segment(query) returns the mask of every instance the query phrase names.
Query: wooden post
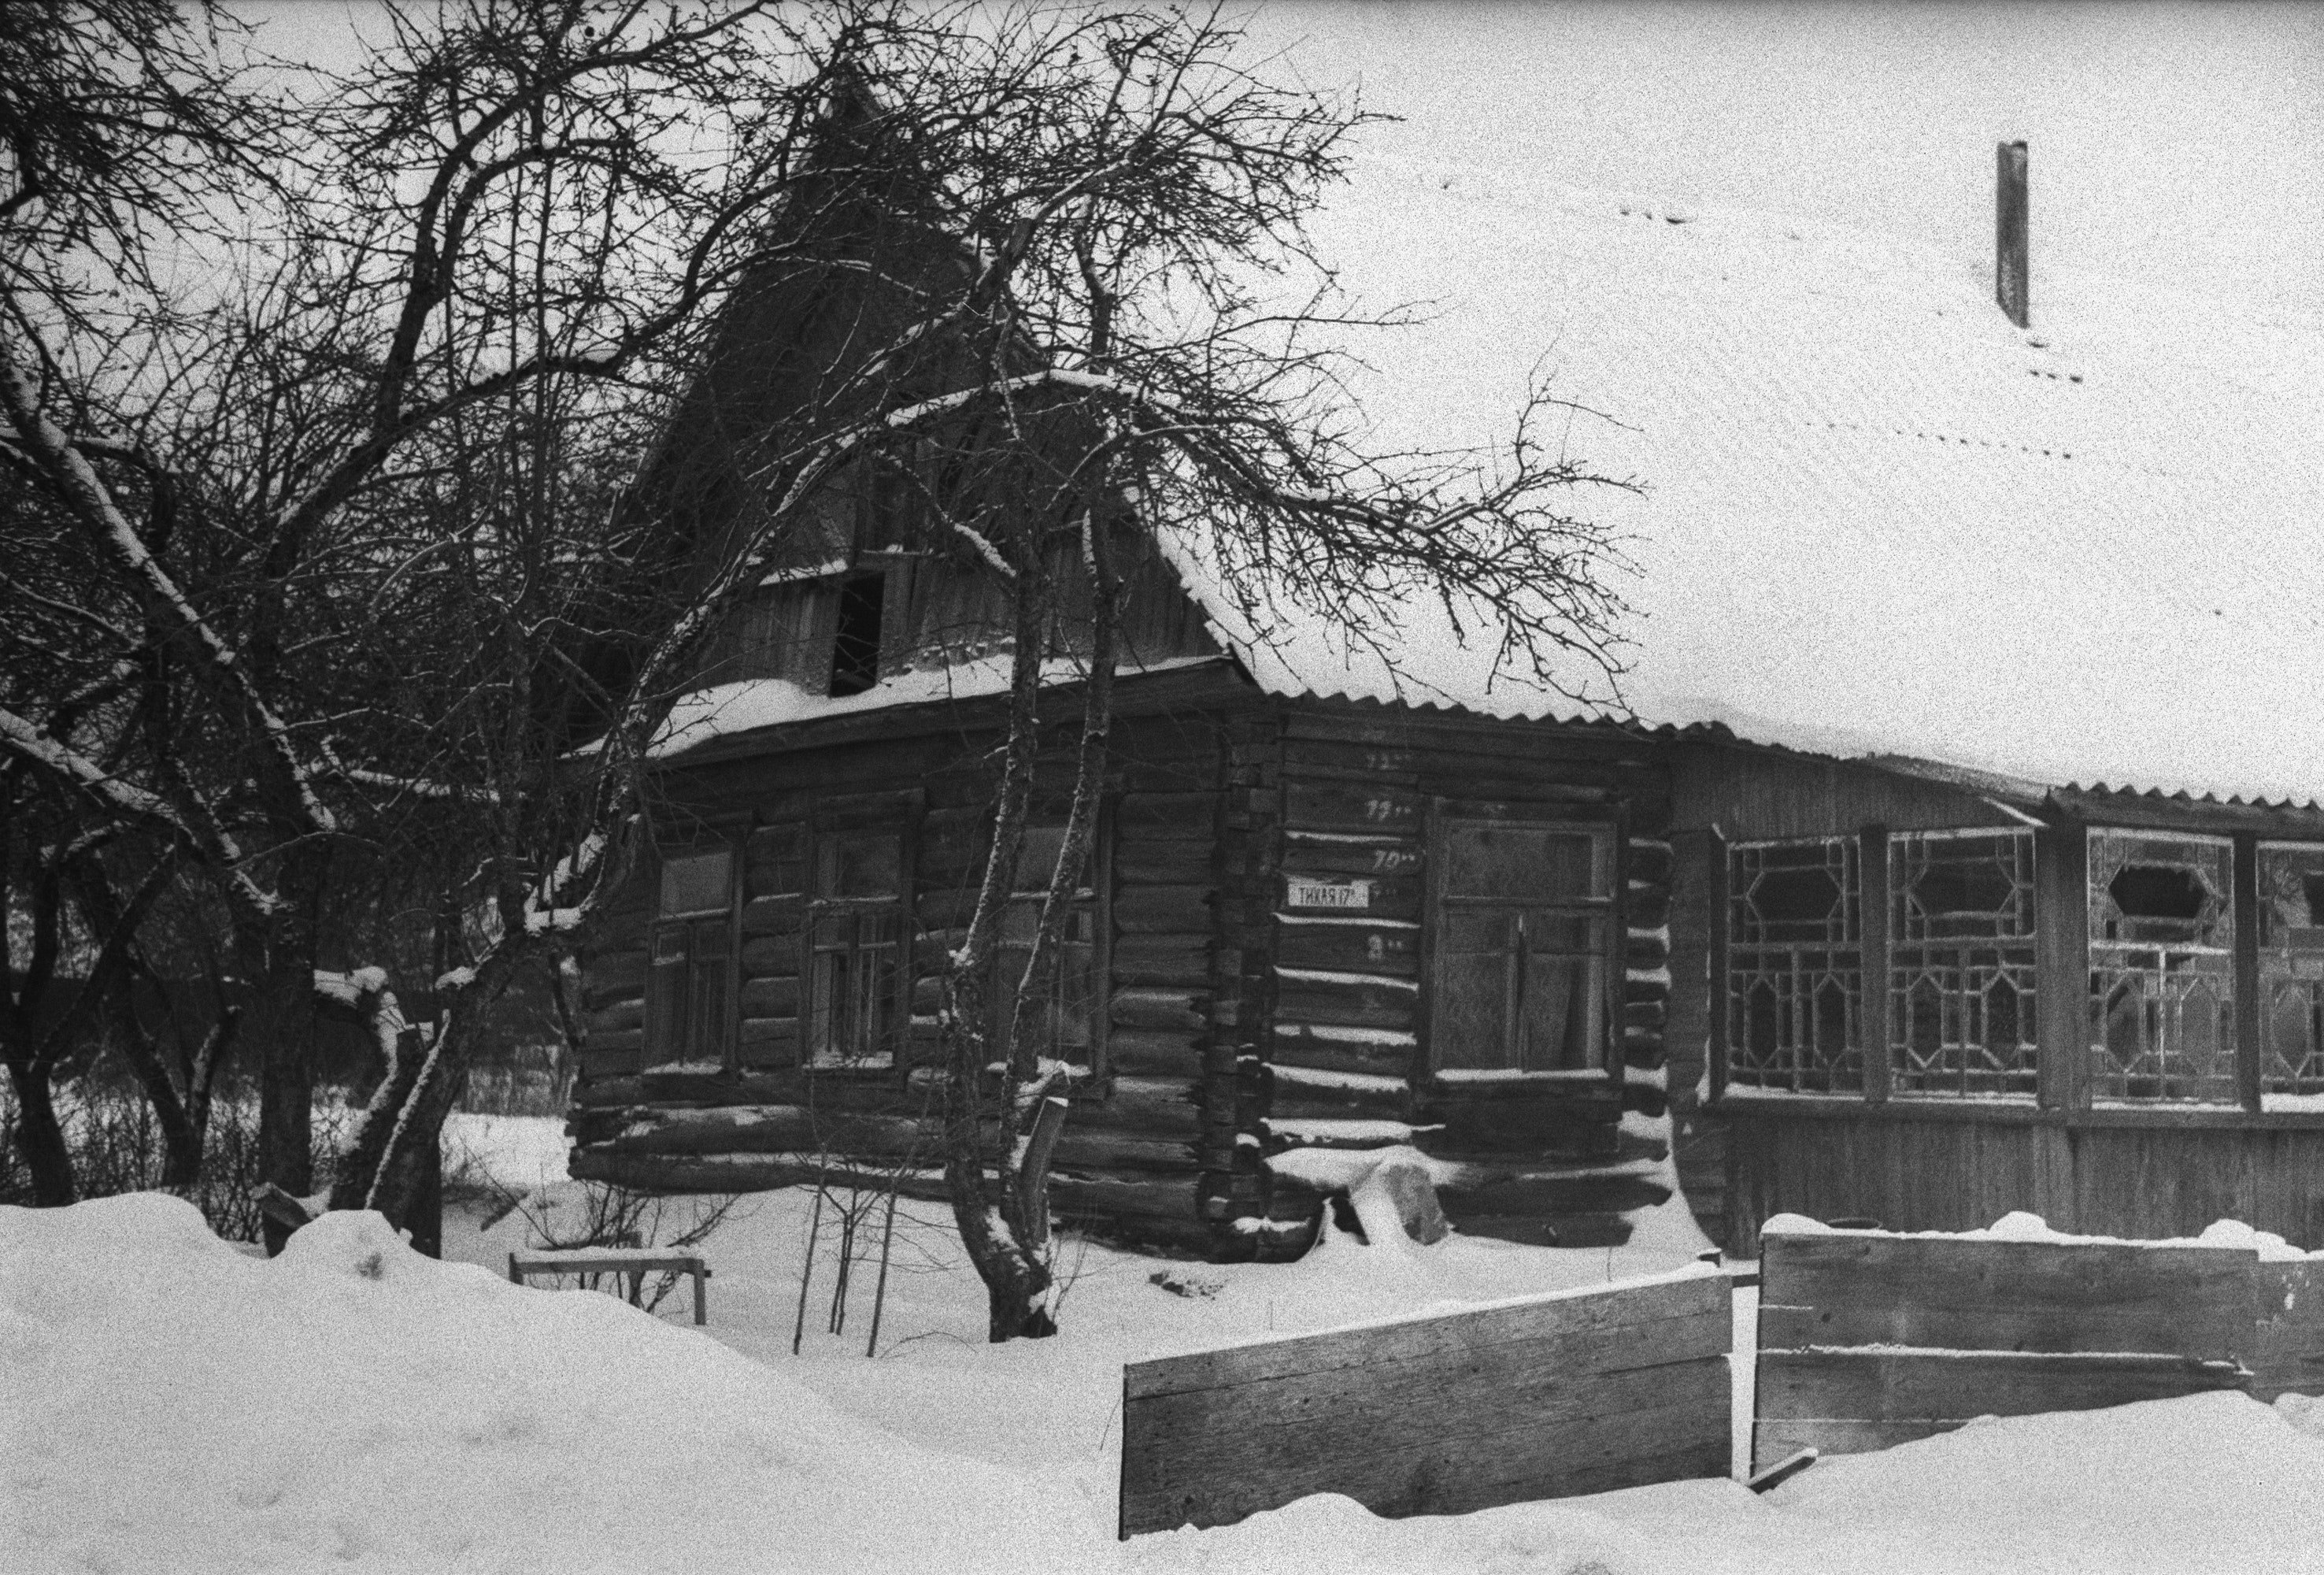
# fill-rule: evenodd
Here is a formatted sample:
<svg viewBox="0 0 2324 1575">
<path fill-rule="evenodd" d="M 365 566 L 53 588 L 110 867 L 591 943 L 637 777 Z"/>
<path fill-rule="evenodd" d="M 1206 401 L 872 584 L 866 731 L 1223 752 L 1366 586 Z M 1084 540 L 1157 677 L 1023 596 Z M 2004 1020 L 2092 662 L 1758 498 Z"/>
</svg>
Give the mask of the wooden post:
<svg viewBox="0 0 2324 1575">
<path fill-rule="evenodd" d="M 1728 1077 L 1729 1018 L 1728 1007 L 1729 898 L 1727 842 L 1715 825 L 1705 837 L 1708 953 L 1707 1053 L 1711 1095 L 1714 1103 L 1724 1095 Z"/>
<path fill-rule="evenodd" d="M 2077 820 L 2062 818 L 2036 830 L 2036 966 L 2039 1010 L 2037 1031 L 2037 1098 L 2043 1107 L 2071 1111 L 2089 1107 L 2089 968 L 2086 828 Z"/>
<path fill-rule="evenodd" d="M 2237 832 L 2233 837 L 2232 872 L 2233 956 L 2237 1098 L 2245 1111 L 2257 1114 L 2262 1108 L 2262 1066 L 2263 1062 L 2258 885 L 2257 834 L 2252 832 Z"/>
<path fill-rule="evenodd" d="M 698 1327 L 706 1324 L 706 1280 L 708 1272 L 706 1266 L 697 1261 L 691 1270 L 694 1290 L 694 1321 Z"/>
<path fill-rule="evenodd" d="M 2027 156 L 2027 144 L 2021 141 L 1997 145 L 1996 264 L 1996 299 L 2006 317 L 2020 329 L 2030 328 Z"/>
<path fill-rule="evenodd" d="M 1863 1090 L 1868 1102 L 1882 1103 L 1890 1097 L 1892 1078 L 1888 1006 L 1890 950 L 1887 833 L 1886 827 L 1873 824 L 1859 832 L 1859 876 Z"/>
</svg>

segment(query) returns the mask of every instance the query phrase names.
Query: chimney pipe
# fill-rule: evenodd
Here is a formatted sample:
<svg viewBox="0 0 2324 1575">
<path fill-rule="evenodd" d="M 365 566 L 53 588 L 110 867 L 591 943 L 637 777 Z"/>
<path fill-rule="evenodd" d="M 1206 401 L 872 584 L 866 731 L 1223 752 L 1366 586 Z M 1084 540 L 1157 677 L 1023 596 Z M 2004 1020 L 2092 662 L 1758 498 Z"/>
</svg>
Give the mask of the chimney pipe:
<svg viewBox="0 0 2324 1575">
<path fill-rule="evenodd" d="M 2020 329 L 2030 328 L 2028 241 L 2027 144 L 2022 140 L 1997 144 L 1996 300 L 2006 316 Z"/>
</svg>

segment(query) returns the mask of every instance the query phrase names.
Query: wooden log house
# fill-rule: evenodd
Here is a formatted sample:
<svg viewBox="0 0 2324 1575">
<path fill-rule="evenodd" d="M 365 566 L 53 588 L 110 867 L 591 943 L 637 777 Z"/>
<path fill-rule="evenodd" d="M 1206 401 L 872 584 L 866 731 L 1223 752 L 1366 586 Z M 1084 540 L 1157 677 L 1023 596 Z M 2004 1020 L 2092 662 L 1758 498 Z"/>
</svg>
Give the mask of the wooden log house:
<svg viewBox="0 0 2324 1575">
<path fill-rule="evenodd" d="M 2324 828 L 2319 636 L 2319 554 L 2283 552 L 2324 511 L 2324 342 L 2306 329 L 2191 315 L 2185 329 L 2054 281 L 2052 338 L 2012 321 L 1948 264 L 1794 220 L 1380 178 L 1400 224 L 1442 238 L 1425 257 L 1361 251 L 1354 282 L 1383 298 L 1464 298 L 1388 368 L 1397 389 L 1441 392 L 1554 341 L 1565 379 L 1631 424 L 1599 440 L 1656 488 L 1636 512 L 1645 630 L 1621 702 L 1555 713 L 1415 637 L 1406 683 L 1334 649 L 1298 655 L 1238 637 L 1231 600 L 1159 542 L 1140 561 L 1099 844 L 1052 1019 L 1057 1044 L 1085 1067 L 1056 1163 L 1065 1216 L 1195 1252 L 1295 1254 L 1313 1237 L 1323 1200 L 1269 1163 L 1291 1149 L 1410 1144 L 1446 1163 L 1445 1209 L 1462 1230 L 1571 1245 L 1621 1239 L 1628 1214 L 1666 1195 L 1643 1121 L 1669 1107 L 1686 1199 L 1713 1239 L 1747 1256 L 1776 1211 L 1956 1230 L 2021 1208 L 2084 1233 L 2183 1235 L 2225 1214 L 2324 1248 Z M 935 955 L 957 934 L 991 789 L 987 758 L 1001 713 L 995 620 L 967 577 L 860 513 L 773 581 L 667 746 L 664 840 L 586 966 L 591 1028 L 572 1125 L 574 1174 L 665 1188 L 761 1188 L 801 1179 L 822 1151 L 875 1163 L 924 1154 Z M 1509 256 L 1541 259 L 1524 292 L 1508 283 Z"/>
</svg>

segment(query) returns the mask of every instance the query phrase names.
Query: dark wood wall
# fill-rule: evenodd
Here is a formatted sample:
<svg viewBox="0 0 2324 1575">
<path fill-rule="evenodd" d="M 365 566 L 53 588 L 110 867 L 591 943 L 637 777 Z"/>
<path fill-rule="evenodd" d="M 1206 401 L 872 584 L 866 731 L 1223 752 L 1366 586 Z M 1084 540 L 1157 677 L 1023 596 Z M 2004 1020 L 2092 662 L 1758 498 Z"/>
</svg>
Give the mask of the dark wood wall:
<svg viewBox="0 0 2324 1575">
<path fill-rule="evenodd" d="M 1646 740 L 1620 730 L 1453 718 L 1373 705 L 1268 699 L 1216 672 L 1150 679 L 1118 724 L 1102 860 L 1101 1077 L 1078 1089 L 1056 1160 L 1058 1207 L 1128 1236 L 1224 1254 L 1295 1255 L 1313 1240 L 1323 1198 L 1266 1163 L 1293 1146 L 1374 1147 L 1405 1140 L 1455 1167 L 1441 1194 L 1452 1218 L 1471 1232 L 1579 1245 L 1623 1240 L 1626 1211 L 1668 1198 L 1631 1163 L 1662 1150 L 1619 1129 L 1623 1108 L 1662 1109 L 1671 989 L 1669 787 Z M 650 870 L 641 870 L 586 970 L 591 1033 L 574 1122 L 574 1172 L 653 1187 L 744 1189 L 798 1180 L 819 1147 L 882 1159 L 929 1149 L 919 1123 L 932 1107 L 936 976 L 943 951 L 958 942 L 991 792 L 989 735 L 968 727 L 877 736 L 870 716 L 815 747 L 721 746 L 729 754 L 673 772 L 664 840 L 673 849 L 715 842 L 742 849 L 734 1035 L 726 1068 L 650 1066 L 643 1037 Z M 1604 1077 L 1442 1082 L 1430 1074 L 1424 900 L 1429 825 L 1443 815 L 1527 820 L 1594 819 L 1618 831 Z M 918 954 L 911 1066 L 878 1073 L 807 1072 L 799 1063 L 807 847 L 817 826 L 910 824 Z M 1286 907 L 1287 881 L 1357 876 L 1373 881 L 1370 905 L 1328 925 Z"/>
<path fill-rule="evenodd" d="M 1674 829 L 1683 831 L 1717 830 L 1729 840 L 1851 834 L 1868 825 L 1885 825 L 1895 830 L 2024 825 L 2024 820 L 1970 787 L 1877 766 L 1757 746 L 1688 742 L 1670 747 Z"/>
<path fill-rule="evenodd" d="M 1619 1132 L 1624 1103 L 1660 1112 L 1669 987 L 1669 788 L 1665 770 L 1644 738 L 1618 730 L 1491 720 L 1370 703 L 1302 699 L 1283 705 L 1274 756 L 1281 818 L 1264 890 L 1246 893 L 1243 912 L 1268 919 L 1277 977 L 1243 1051 L 1238 1082 L 1258 1142 L 1244 1162 L 1265 1201 L 1268 1230 L 1290 1237 L 1309 1228 L 1320 1200 L 1305 1184 L 1265 1171 L 1264 1158 L 1308 1143 L 1361 1148 L 1400 1139 L 1371 1134 L 1337 1138 L 1310 1123 L 1354 1120 L 1403 1124 L 1414 1147 L 1459 1168 L 1438 1190 L 1449 1217 L 1469 1233 L 1579 1245 L 1626 1240 L 1625 1211 L 1665 1200 L 1668 1191 L 1635 1174 L 1630 1162 L 1661 1151 Z M 1609 1067 L 1600 1081 L 1438 1081 L 1430 1072 L 1425 896 L 1429 826 L 1442 816 L 1510 820 L 1610 820 L 1618 829 Z M 1286 906 L 1287 882 L 1296 877 L 1371 880 L 1370 907 L 1325 921 Z"/>
<path fill-rule="evenodd" d="M 982 729 L 908 731 L 890 717 L 902 736 L 743 756 L 672 773 L 661 840 L 673 850 L 719 841 L 742 849 L 735 1025 L 728 1068 L 654 1066 L 642 1032 L 652 868 L 641 868 L 622 897 L 586 970 L 590 1033 L 572 1125 L 574 1175 L 663 1189 L 750 1190 L 804 1179 L 819 1150 L 885 1163 L 909 1153 L 940 1163 L 926 1122 L 935 1110 L 936 978 L 943 953 L 961 941 L 991 812 L 992 736 Z M 1194 1194 L 1204 1161 L 1235 1146 L 1207 1127 L 1198 1098 L 1209 1026 L 1226 734 L 1242 692 L 1219 690 L 1213 674 L 1204 706 L 1182 694 L 1117 719 L 1099 911 L 1101 976 L 1109 980 L 1093 1054 L 1102 1076 L 1080 1085 L 1056 1156 L 1056 1201 L 1065 1215 L 1099 1212 L 1145 1237 L 1204 1245 Z M 805 1070 L 800 1042 L 807 843 L 815 829 L 903 826 L 914 894 L 907 923 L 916 951 L 908 1064 L 880 1070 Z M 1046 759 L 1039 793 L 1062 815 L 1071 764 L 1061 751 Z"/>
<path fill-rule="evenodd" d="M 2249 1116 L 2235 1111 L 2139 1110 L 2058 1111 L 1915 1102 L 1871 1107 L 1814 1102 L 1794 1107 L 1766 1098 L 1728 1101 L 1726 1116 L 1733 1166 L 1727 1245 L 1738 1255 L 1757 1256 L 1758 1227 L 1775 1212 L 1875 1218 L 1892 1230 L 1959 1230 L 1983 1228 L 2011 1210 L 2031 1210 L 2064 1232 L 2138 1237 L 2191 1236 L 2222 1217 L 2239 1219 L 2311 1250 L 2324 1246 L 2324 1133 L 2310 1116 Z"/>
</svg>

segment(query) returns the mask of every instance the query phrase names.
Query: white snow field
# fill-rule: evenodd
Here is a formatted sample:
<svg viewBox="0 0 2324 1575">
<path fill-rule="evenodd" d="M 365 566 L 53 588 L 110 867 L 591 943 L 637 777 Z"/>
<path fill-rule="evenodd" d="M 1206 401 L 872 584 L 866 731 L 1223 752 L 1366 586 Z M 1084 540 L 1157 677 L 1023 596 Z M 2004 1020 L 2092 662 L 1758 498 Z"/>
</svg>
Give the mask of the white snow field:
<svg viewBox="0 0 2324 1575">
<path fill-rule="evenodd" d="M 915 1207 L 898 1229 L 877 1360 L 864 1360 L 877 1255 L 859 1263 L 844 1335 L 828 1333 L 834 1240 L 825 1214 L 802 1357 L 788 1354 L 808 1210 L 796 1192 L 748 1199 L 705 1246 L 714 1267 L 709 1333 L 692 1329 L 682 1288 L 652 1316 L 601 1293 L 513 1287 L 487 1266 L 416 1256 L 374 1215 L 328 1215 L 269 1263 L 215 1239 L 189 1205 L 150 1194 L 0 1218 L 0 1570 L 740 1570 L 1533 1571 L 1602 1575 L 1652 1571 L 2292 1570 L 2324 1569 L 2324 1404 L 2214 1394 L 2098 1413 L 1994 1422 L 1880 1454 L 1828 1460 L 1764 1499 L 1727 1480 L 1684 1483 L 1447 1518 L 1383 1522 L 1346 1499 L 1318 1496 L 1227 1529 L 1112 1540 L 1120 1363 L 1129 1357 L 1637 1272 L 1669 1249 L 1558 1251 L 1465 1240 L 1380 1250 L 1336 1235 L 1292 1266 L 1178 1265 L 1069 1243 L 1063 1335 L 995 1349 L 979 1343 L 980 1298 L 930 1208 Z M 491 1263 L 531 1233 L 524 1214 L 456 1233 L 451 1250 Z M 530 1206 L 533 1218 L 579 1207 L 579 1189 L 563 1182 Z"/>
</svg>

